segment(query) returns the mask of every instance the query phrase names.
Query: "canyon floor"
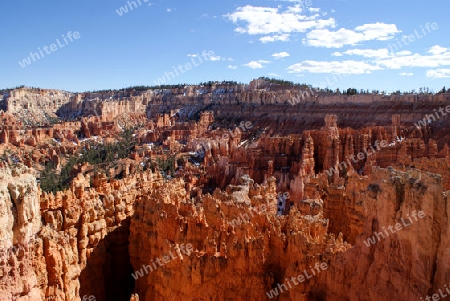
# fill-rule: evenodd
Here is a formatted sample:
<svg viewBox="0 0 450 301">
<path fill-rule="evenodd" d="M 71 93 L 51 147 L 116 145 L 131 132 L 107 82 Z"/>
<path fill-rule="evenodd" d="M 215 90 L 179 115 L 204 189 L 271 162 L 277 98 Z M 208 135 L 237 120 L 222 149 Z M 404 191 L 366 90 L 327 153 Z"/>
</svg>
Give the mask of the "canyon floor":
<svg viewBox="0 0 450 301">
<path fill-rule="evenodd" d="M 72 93 L 56 90 L 22 88 L 0 92 L 0 290 L 0 301 L 74 300 L 119 301 L 173 300 L 178 301 L 258 301 L 262 300 L 329 301 L 441 300 L 450 299 L 450 149 L 450 94 L 423 95 L 342 95 L 296 87 L 289 87 L 256 80 L 247 85 L 220 84 L 162 89 Z"/>
</svg>

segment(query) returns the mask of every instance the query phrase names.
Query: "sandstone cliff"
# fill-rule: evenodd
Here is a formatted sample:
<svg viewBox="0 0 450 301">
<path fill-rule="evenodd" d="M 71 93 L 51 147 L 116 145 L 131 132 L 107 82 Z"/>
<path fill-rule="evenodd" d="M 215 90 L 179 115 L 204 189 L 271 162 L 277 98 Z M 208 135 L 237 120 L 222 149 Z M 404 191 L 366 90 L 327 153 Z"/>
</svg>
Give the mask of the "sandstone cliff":
<svg viewBox="0 0 450 301">
<path fill-rule="evenodd" d="M 184 88 L 71 94 L 50 90 L 17 90 L 6 96 L 6 111 L 1 113 L 0 140 L 0 300 L 80 300 L 91 297 L 100 301 L 121 300 L 268 300 L 270 295 L 275 300 L 413 300 L 430 295 L 450 284 L 449 161 L 449 119 L 444 117 L 419 127 L 413 125 L 435 109 L 449 104 L 448 95 L 423 96 L 329 95 L 321 93 L 303 98 L 305 90 L 273 86 L 261 80 L 245 85 L 188 86 Z M 43 170 L 51 162 L 58 177 L 67 162 L 77 162 L 67 170 L 69 187 L 53 194 L 42 191 Z M 100 146 L 117 144 L 124 129 L 130 129 L 130 152 L 119 159 L 118 153 L 105 154 Z M 318 263 L 327 267 L 297 284 L 289 280 L 311 270 Z M 90 162 L 71 160 L 83 157 L 84 152 L 91 154 Z M 292 106 L 288 101 L 294 98 L 301 100 Z M 67 121 L 56 123 L 56 115 Z M 107 154 L 113 161 L 103 162 Z M 424 216 L 413 220 L 420 211 Z"/>
</svg>

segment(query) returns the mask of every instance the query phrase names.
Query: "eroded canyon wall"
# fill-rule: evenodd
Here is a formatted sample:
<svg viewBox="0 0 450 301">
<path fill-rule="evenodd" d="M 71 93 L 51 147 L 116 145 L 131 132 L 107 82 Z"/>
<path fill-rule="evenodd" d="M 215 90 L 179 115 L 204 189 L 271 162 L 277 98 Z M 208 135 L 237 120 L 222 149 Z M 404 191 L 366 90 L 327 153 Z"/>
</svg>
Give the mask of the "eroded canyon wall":
<svg viewBox="0 0 450 301">
<path fill-rule="evenodd" d="M 435 109 L 449 104 L 448 96 L 424 97 L 352 97 L 319 95 L 292 106 L 285 103 L 300 93 L 286 90 L 275 91 L 254 83 L 249 86 L 221 87 L 202 90 L 198 87 L 116 95 L 93 93 L 73 95 L 53 104 L 50 100 L 65 95 L 42 90 L 36 105 L 42 105 L 46 112 L 78 120 L 34 127 L 25 121 L 21 106 L 29 106 L 26 95 L 14 94 L 8 101 L 20 99 L 10 111 L 1 114 L 0 150 L 4 151 L 0 163 L 0 300 L 80 300 L 91 295 L 100 301 L 123 300 L 267 300 L 270 294 L 275 300 L 415 300 L 438 291 L 450 283 L 449 163 L 448 132 L 449 118 L 443 117 L 419 127 L 413 124 Z M 113 143 L 128 124 L 136 128 L 131 136 L 136 142 L 129 155 L 119 160 L 104 175 L 88 163 L 73 165 L 70 187 L 54 194 L 41 192 L 39 182 L 44 163 L 51 162 L 60 170 L 69 157 L 104 143 Z M 317 263 L 327 267 L 299 284 L 289 280 L 310 271 Z M 424 217 L 413 218 L 414 213 L 423 212 Z M 251 126 L 239 130 L 242 121 Z"/>
</svg>

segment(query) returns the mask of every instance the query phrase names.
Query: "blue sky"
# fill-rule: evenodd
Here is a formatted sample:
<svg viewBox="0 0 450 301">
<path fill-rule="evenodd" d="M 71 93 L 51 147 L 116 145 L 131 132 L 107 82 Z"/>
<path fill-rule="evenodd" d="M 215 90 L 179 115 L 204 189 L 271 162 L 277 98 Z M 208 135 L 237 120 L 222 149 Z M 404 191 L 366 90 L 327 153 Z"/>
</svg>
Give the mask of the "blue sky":
<svg viewBox="0 0 450 301">
<path fill-rule="evenodd" d="M 3 13 L 0 22 L 0 37 L 3 41 L 0 59 L 0 88 L 22 85 L 78 91 L 119 88 L 135 85 L 153 85 L 162 79 L 167 84 L 188 83 L 192 84 L 210 80 L 233 80 L 246 83 L 260 76 L 274 77 L 333 89 L 350 87 L 391 91 L 417 89 L 426 86 L 436 91 L 445 86 L 450 87 L 449 0 L 412 1 L 396 0 L 365 1 L 361 0 L 285 0 L 183 1 L 139 0 L 130 1 L 120 0 L 72 1 L 48 0 L 44 2 L 16 0 L 3 5 Z"/>
</svg>

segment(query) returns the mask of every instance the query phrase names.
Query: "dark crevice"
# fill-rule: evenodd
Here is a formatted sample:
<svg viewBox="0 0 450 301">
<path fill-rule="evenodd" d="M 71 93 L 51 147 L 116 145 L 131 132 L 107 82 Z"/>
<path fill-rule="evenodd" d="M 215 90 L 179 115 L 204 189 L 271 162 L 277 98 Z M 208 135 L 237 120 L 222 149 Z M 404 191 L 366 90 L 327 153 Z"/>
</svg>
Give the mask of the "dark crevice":
<svg viewBox="0 0 450 301">
<path fill-rule="evenodd" d="M 129 232 L 130 218 L 124 221 L 121 226 L 109 234 L 102 240 L 88 257 L 87 266 L 81 273 L 80 278 L 80 297 L 89 296 L 94 296 L 97 301 L 129 301 L 134 288 L 134 280 L 131 275 L 133 271 L 130 261 L 128 248 L 129 242 Z"/>
</svg>

